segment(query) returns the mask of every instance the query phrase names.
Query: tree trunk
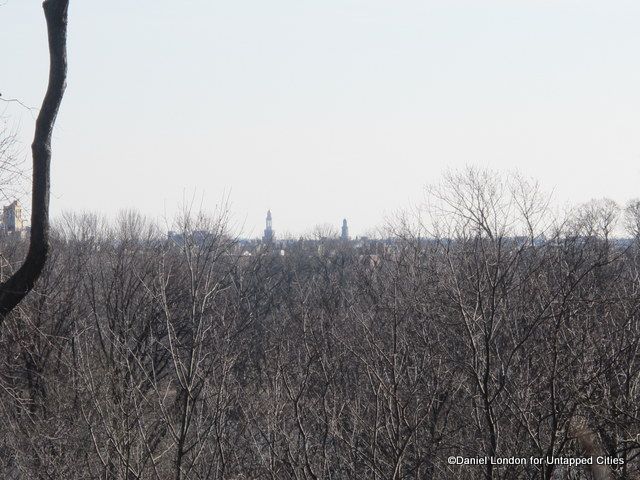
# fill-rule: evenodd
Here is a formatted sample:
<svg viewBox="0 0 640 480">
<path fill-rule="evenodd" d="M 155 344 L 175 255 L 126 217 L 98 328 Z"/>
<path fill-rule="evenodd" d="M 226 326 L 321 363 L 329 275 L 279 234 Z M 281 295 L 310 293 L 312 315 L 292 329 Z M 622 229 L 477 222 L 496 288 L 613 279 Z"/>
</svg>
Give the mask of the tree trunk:
<svg viewBox="0 0 640 480">
<path fill-rule="evenodd" d="M 49 216 L 51 137 L 57 114 L 63 97 L 66 84 L 67 62 L 66 46 L 67 36 L 67 18 L 69 0 L 44 0 L 43 7 L 47 25 L 50 63 L 48 87 L 37 119 L 32 150 L 33 164 L 31 229 L 29 249 L 24 263 L 9 279 L 0 286 L 0 323 L 21 301 L 31 290 L 42 272 L 49 250 Z"/>
</svg>

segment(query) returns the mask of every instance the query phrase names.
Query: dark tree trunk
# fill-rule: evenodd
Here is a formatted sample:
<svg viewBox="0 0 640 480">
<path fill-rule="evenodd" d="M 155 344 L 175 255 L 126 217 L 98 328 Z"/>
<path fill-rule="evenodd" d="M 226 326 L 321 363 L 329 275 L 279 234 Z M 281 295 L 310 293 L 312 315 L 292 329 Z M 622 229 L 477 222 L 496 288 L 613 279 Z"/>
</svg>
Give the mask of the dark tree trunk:
<svg viewBox="0 0 640 480">
<path fill-rule="evenodd" d="M 0 322 L 12 311 L 31 290 L 41 273 L 48 256 L 49 246 L 49 214 L 51 137 L 56 118 L 65 91 L 67 67 L 66 43 L 67 37 L 67 16 L 69 0 L 44 0 L 43 7 L 47 24 L 50 64 L 48 87 L 37 120 L 32 148 L 33 164 L 31 231 L 29 249 L 24 263 L 9 279 L 0 286 Z"/>
</svg>

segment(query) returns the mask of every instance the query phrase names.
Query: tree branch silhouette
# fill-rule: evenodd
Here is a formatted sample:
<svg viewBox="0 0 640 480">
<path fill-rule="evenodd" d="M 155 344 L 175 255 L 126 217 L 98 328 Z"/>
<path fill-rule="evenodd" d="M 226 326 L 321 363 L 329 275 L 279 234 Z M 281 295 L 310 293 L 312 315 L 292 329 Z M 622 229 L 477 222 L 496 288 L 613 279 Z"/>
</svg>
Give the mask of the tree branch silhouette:
<svg viewBox="0 0 640 480">
<path fill-rule="evenodd" d="M 11 312 L 32 289 L 43 269 L 49 253 L 49 209 L 50 187 L 51 138 L 53 129 L 66 86 L 67 64 L 67 55 L 66 50 L 67 36 L 68 0 L 44 0 L 43 6 L 47 27 L 50 62 L 48 86 L 36 123 L 32 151 L 33 164 L 31 230 L 29 249 L 23 264 L 11 277 L 0 286 L 0 322 Z"/>
</svg>

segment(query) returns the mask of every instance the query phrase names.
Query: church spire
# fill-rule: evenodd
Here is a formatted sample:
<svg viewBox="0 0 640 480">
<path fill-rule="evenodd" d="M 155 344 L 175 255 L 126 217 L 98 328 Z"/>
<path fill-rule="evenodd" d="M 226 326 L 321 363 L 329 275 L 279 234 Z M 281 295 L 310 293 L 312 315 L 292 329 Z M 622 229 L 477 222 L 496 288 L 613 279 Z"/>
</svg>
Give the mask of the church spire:
<svg viewBox="0 0 640 480">
<path fill-rule="evenodd" d="M 346 241 L 349 240 L 349 231 L 347 221 L 346 219 L 343 219 L 341 235 L 341 239 Z"/>
<path fill-rule="evenodd" d="M 267 213 L 266 220 L 266 224 L 263 236 L 263 242 L 267 243 L 271 243 L 274 239 L 275 233 L 273 230 L 272 225 L 272 215 L 270 209 L 269 209 Z"/>
</svg>

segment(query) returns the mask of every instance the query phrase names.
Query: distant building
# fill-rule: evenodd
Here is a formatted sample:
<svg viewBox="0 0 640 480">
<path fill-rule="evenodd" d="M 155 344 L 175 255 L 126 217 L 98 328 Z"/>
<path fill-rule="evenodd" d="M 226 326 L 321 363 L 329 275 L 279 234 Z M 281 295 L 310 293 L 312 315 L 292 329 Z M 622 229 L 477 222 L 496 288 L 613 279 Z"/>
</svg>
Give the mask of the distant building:
<svg viewBox="0 0 640 480">
<path fill-rule="evenodd" d="M 24 229 L 24 221 L 22 217 L 22 208 L 19 202 L 16 200 L 9 205 L 3 207 L 3 216 L 2 218 L 3 222 L 2 229 L 4 233 L 9 233 L 22 232 Z"/>
<path fill-rule="evenodd" d="M 348 241 L 349 239 L 349 231 L 347 221 L 346 219 L 343 219 L 342 227 L 341 232 L 341 239 L 344 241 Z"/>
<path fill-rule="evenodd" d="M 268 210 L 266 218 L 266 227 L 264 231 L 263 238 L 263 242 L 266 243 L 272 243 L 275 237 L 275 232 L 273 231 L 272 224 L 272 215 L 270 210 Z"/>
</svg>

